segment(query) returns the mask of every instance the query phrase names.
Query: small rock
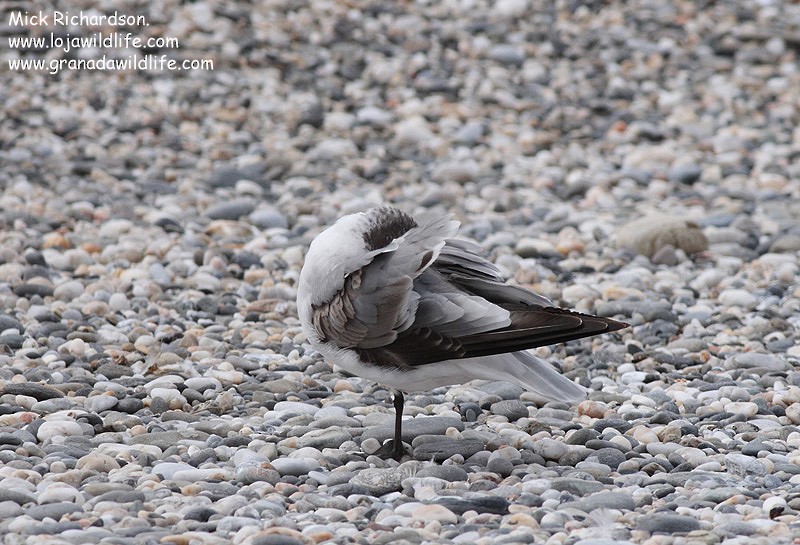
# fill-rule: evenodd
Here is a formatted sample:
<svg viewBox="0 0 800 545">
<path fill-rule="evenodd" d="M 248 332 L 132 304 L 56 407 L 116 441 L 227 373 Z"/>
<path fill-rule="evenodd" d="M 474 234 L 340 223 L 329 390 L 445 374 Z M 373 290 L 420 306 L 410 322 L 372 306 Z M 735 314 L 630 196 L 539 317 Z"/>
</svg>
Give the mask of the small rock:
<svg viewBox="0 0 800 545">
<path fill-rule="evenodd" d="M 420 444 L 414 448 L 413 453 L 415 459 L 425 461 L 432 460 L 436 462 L 441 462 L 457 454 L 462 456 L 465 459 L 484 449 L 484 442 L 476 439 L 458 439 L 442 438 Z"/>
<path fill-rule="evenodd" d="M 211 206 L 205 211 L 205 215 L 209 218 L 215 220 L 237 220 L 243 216 L 250 214 L 255 209 L 255 203 L 252 199 L 246 198 L 241 198 L 215 204 Z"/>
<path fill-rule="evenodd" d="M 69 420 L 64 420 L 62 421 L 47 421 L 41 424 L 38 429 L 36 434 L 38 439 L 43 442 L 54 438 L 54 437 L 77 436 L 83 435 L 84 431 L 80 424 L 77 422 Z"/>
<path fill-rule="evenodd" d="M 758 299 L 753 294 L 746 290 L 742 289 L 727 289 L 720 293 L 718 297 L 718 301 L 725 306 L 734 307 L 740 307 L 747 310 L 754 308 L 758 303 Z"/>
<path fill-rule="evenodd" d="M 14 395 L 20 395 L 32 397 L 39 401 L 50 399 L 64 398 L 64 394 L 60 391 L 49 386 L 36 383 L 28 382 L 26 383 L 16 383 L 6 384 L 2 392 L 3 394 Z"/>
<path fill-rule="evenodd" d="M 654 256 L 658 250 L 667 245 L 683 250 L 687 254 L 694 254 L 707 250 L 708 242 L 705 236 L 696 223 L 682 218 L 660 215 L 651 215 L 634 221 L 627 224 L 618 230 L 618 242 L 620 246 L 628 248 L 648 257 Z"/>
<path fill-rule="evenodd" d="M 546 460 L 557 461 L 569 451 L 569 447 L 562 442 L 554 439 L 544 438 L 534 443 L 533 452 L 541 456 Z"/>
<path fill-rule="evenodd" d="M 725 455 L 725 462 L 727 469 L 730 473 L 744 477 L 749 475 L 762 476 L 767 474 L 767 468 L 756 458 L 733 452 Z"/>
<path fill-rule="evenodd" d="M 251 212 L 248 217 L 249 222 L 262 229 L 267 229 L 276 228 L 287 229 L 289 225 L 286 216 L 276 209 L 268 208 L 260 208 Z"/>
<path fill-rule="evenodd" d="M 435 521 L 444 524 L 453 524 L 457 523 L 458 519 L 457 515 L 448 508 L 441 505 L 433 504 L 423 504 L 413 509 L 410 514 L 412 520 L 424 523 Z"/>
<path fill-rule="evenodd" d="M 513 422 L 521 418 L 524 418 L 529 416 L 528 410 L 524 403 L 518 400 L 505 400 L 494 403 L 490 406 L 490 411 L 494 414 L 507 417 L 510 422 Z"/>
<path fill-rule="evenodd" d="M 410 419 L 403 420 L 402 439 L 406 442 L 411 443 L 414 438 L 423 435 L 444 435 L 447 429 L 452 427 L 460 431 L 464 431 L 464 424 L 459 418 L 433 416 Z M 371 437 L 376 439 L 381 442 L 394 437 L 394 426 L 384 426 L 365 430 L 361 437 L 361 441 Z"/>
<path fill-rule="evenodd" d="M 696 518 L 680 515 L 661 513 L 653 513 L 641 517 L 638 521 L 637 528 L 650 533 L 680 534 L 692 532 L 700 528 L 699 522 Z"/>
<path fill-rule="evenodd" d="M 668 180 L 688 185 L 694 184 L 698 180 L 699 180 L 702 174 L 702 170 L 700 166 L 689 163 L 691 164 L 680 165 L 670 169 L 667 176 Z"/>
<path fill-rule="evenodd" d="M 301 458 L 279 458 L 272 461 L 271 463 L 273 467 L 281 476 L 286 475 L 290 475 L 297 476 L 306 475 L 310 472 L 320 468 L 320 464 L 316 459 L 307 457 Z"/>
</svg>

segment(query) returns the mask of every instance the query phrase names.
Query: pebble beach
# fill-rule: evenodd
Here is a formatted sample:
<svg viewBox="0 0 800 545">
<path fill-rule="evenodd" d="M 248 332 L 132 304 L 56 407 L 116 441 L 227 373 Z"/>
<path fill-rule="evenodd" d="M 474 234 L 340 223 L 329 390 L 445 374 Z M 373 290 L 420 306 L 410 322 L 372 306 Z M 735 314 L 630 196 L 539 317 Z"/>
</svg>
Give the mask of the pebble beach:
<svg viewBox="0 0 800 545">
<path fill-rule="evenodd" d="M 409 1 L 141 2 L 76 0 L 69 6 L 75 25 L 13 25 L 11 4 L 0 22 L 0 545 L 233 545 L 396 544 L 695 545 L 800 543 L 800 4 L 767 0 L 719 2 L 484 0 Z M 392 434 L 394 414 L 389 389 L 331 367 L 307 343 L 296 313 L 296 285 L 309 242 L 341 215 L 389 203 L 411 214 L 450 214 L 461 223 L 461 236 L 478 242 L 510 281 L 541 293 L 561 306 L 627 321 L 626 330 L 534 351 L 591 391 L 579 405 L 543 404 L 514 384 L 478 381 L 406 396 L 404 435 L 413 453 L 400 463 L 374 455 Z M 175 38 L 174 47 L 6 47 L 19 36 L 67 39 L 99 32 Z M 137 54 L 211 63 L 193 70 L 96 70 L 77 62 Z M 58 71 L 10 69 L 18 59 L 41 59 Z M 108 26 L 114 12 L 133 25 Z"/>
</svg>

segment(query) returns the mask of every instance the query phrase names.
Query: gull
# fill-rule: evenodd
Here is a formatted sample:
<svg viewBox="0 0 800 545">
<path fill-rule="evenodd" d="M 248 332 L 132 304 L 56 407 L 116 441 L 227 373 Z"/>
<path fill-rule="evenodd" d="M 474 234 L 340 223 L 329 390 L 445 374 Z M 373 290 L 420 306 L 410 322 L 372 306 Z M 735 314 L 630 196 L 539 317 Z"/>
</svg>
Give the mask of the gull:
<svg viewBox="0 0 800 545">
<path fill-rule="evenodd" d="M 587 389 L 561 375 L 553 366 L 530 353 L 529 349 L 623 329 L 628 324 L 557 307 L 546 297 L 505 281 L 499 268 L 483 257 L 478 244 L 455 237 L 460 224 L 448 216 L 431 217 L 419 223 L 396 207 L 384 206 L 342 217 L 312 240 L 299 279 L 297 293 L 298 315 L 309 344 L 325 358 L 347 372 L 392 388 L 395 419 L 394 438 L 381 448 L 399 461 L 406 450 L 402 441 L 403 392 L 418 392 L 477 379 L 513 382 L 544 399 L 571 403 L 584 399 Z"/>
</svg>

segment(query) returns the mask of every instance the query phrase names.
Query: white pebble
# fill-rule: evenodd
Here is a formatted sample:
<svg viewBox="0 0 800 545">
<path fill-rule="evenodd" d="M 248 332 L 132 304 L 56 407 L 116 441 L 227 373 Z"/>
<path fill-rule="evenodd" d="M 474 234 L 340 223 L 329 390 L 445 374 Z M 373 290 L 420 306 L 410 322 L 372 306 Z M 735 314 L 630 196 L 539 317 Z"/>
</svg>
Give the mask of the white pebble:
<svg viewBox="0 0 800 545">
<path fill-rule="evenodd" d="M 724 410 L 731 413 L 744 415 L 748 417 L 751 417 L 756 415 L 758 411 L 758 404 L 751 402 L 730 402 L 724 405 Z"/>
<path fill-rule="evenodd" d="M 718 300 L 722 305 L 733 307 L 740 307 L 747 310 L 754 308 L 758 302 L 758 300 L 753 294 L 746 290 L 742 289 L 727 289 L 720 293 Z"/>
<path fill-rule="evenodd" d="M 78 436 L 83 434 L 83 429 L 78 422 L 65 420 L 58 420 L 56 421 L 47 421 L 42 424 L 37 431 L 37 437 L 41 442 L 61 436 Z"/>
</svg>

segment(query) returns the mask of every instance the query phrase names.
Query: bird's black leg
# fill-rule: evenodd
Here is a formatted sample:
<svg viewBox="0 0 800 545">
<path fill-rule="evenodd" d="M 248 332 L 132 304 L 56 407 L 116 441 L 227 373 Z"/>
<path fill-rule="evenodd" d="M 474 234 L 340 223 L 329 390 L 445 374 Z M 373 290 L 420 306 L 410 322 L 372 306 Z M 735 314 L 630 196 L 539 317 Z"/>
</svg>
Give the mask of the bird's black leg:
<svg viewBox="0 0 800 545">
<path fill-rule="evenodd" d="M 401 391 L 393 390 L 393 403 L 395 410 L 395 421 L 394 434 L 393 438 L 386 441 L 374 454 L 384 459 L 391 457 L 399 461 L 406 455 L 412 453 L 405 446 L 402 440 L 402 419 L 404 404 L 404 397 Z"/>
<path fill-rule="evenodd" d="M 405 453 L 405 451 L 402 440 L 402 417 L 404 406 L 404 397 L 401 391 L 394 391 L 393 402 L 396 413 L 395 418 L 394 442 L 393 455 L 394 459 L 399 461 Z"/>
</svg>

